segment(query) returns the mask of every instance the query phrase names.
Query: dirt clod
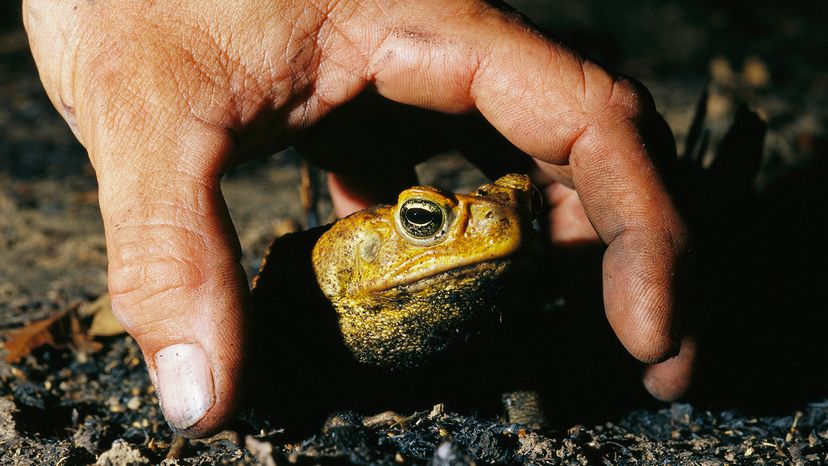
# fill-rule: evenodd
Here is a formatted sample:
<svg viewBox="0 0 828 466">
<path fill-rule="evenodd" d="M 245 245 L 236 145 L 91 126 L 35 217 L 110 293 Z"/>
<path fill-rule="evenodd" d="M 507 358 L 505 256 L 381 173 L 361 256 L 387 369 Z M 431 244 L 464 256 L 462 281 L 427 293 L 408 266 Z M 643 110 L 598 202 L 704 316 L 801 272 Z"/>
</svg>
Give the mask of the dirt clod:
<svg viewBox="0 0 828 466">
<path fill-rule="evenodd" d="M 132 446 L 128 442 L 121 440 L 116 440 L 110 449 L 101 454 L 95 464 L 97 466 L 128 466 L 144 464 L 149 464 L 150 462 L 138 449 Z"/>
</svg>

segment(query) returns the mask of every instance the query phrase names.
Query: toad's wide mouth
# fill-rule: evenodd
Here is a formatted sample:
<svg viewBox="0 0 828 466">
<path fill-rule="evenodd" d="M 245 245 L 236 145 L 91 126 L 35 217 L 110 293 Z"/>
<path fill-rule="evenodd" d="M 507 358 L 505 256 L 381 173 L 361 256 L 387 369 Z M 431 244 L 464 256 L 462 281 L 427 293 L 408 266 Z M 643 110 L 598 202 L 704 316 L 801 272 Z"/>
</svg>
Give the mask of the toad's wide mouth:
<svg viewBox="0 0 828 466">
<path fill-rule="evenodd" d="M 363 292 L 375 293 L 388 291 L 405 287 L 407 292 L 413 292 L 432 287 L 436 284 L 450 278 L 456 282 L 472 276 L 480 276 L 494 274 L 500 274 L 511 268 L 520 254 L 513 253 L 484 260 L 451 266 L 432 269 L 403 277 L 397 277 L 391 281 L 375 283 L 371 286 L 362 289 Z"/>
</svg>

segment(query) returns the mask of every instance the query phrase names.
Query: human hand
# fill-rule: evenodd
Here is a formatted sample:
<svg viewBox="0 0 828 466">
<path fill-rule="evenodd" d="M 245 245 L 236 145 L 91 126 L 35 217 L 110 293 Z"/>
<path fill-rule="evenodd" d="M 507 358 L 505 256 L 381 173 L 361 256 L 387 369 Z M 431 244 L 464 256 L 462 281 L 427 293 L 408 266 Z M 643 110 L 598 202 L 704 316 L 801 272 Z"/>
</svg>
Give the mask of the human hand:
<svg viewBox="0 0 828 466">
<path fill-rule="evenodd" d="M 237 405 L 244 356 L 246 279 L 239 261 L 239 245 L 220 190 L 220 176 L 232 164 L 291 145 L 327 115 L 367 90 L 394 102 L 448 114 L 479 113 L 516 148 L 534 158 L 533 178 L 543 187 L 553 208 L 548 210 L 553 241 L 599 238 L 608 245 L 604 259 L 604 296 L 608 319 L 625 347 L 640 360 L 656 364 L 676 351 L 674 271 L 686 244 L 683 224 L 655 168 L 657 156 L 648 136 L 657 119 L 653 103 L 645 91 L 543 37 L 512 14 L 475 0 L 403 2 L 260 2 L 168 1 L 111 3 L 26 0 L 24 16 L 31 45 L 47 94 L 87 150 L 96 172 L 109 257 L 109 283 L 114 312 L 142 348 L 166 418 L 175 429 L 196 437 L 216 429 L 231 416 Z M 693 351 L 649 368 L 647 387 L 660 398 L 671 398 L 685 389 Z M 378 189 L 365 193 L 365 183 L 348 175 L 331 177 L 332 189 L 340 213 L 359 207 L 390 190 L 411 172 L 401 172 Z M 308 155 L 323 153 L 312 139 L 305 139 Z M 318 127 L 336 132 L 336 117 Z"/>
</svg>

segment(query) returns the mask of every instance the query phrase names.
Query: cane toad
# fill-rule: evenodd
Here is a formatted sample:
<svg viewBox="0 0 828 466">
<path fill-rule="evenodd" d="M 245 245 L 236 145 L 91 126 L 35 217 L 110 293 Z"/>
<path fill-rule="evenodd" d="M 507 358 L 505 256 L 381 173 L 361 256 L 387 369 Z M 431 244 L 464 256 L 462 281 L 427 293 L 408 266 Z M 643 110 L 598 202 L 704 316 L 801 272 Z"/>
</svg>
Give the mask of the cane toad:
<svg viewBox="0 0 828 466">
<path fill-rule="evenodd" d="M 403 191 L 395 205 L 381 205 L 355 213 L 336 222 L 317 242 L 312 253 L 313 266 L 320 288 L 334 306 L 345 343 L 359 361 L 366 364 L 390 367 L 414 367 L 425 358 L 443 350 L 455 340 L 466 337 L 499 320 L 517 290 L 519 271 L 538 243 L 531 225 L 534 189 L 527 175 L 509 174 L 468 194 L 446 193 L 435 188 L 420 186 Z"/>
</svg>

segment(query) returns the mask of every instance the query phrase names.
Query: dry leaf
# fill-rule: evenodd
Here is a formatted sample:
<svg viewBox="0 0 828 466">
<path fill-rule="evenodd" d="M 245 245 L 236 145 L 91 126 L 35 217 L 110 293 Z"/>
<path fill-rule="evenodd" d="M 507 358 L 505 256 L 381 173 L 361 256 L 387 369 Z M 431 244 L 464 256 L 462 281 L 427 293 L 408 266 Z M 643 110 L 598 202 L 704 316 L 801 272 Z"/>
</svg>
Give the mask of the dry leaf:
<svg viewBox="0 0 828 466">
<path fill-rule="evenodd" d="M 40 346 L 47 345 L 57 348 L 65 347 L 71 340 L 71 324 L 68 310 L 64 310 L 44 319 L 33 322 L 21 328 L 9 332 L 3 345 L 7 350 L 6 360 L 10 363 L 17 363 L 24 357 Z"/>
<path fill-rule="evenodd" d="M 87 306 L 86 312 L 94 309 L 93 319 L 92 325 L 98 322 L 97 333 L 93 333 L 91 327 L 88 331 L 86 327 L 81 321 L 84 311 L 75 307 L 59 312 L 45 319 L 35 321 L 25 326 L 6 333 L 6 340 L 2 344 L 7 351 L 6 361 L 13 364 L 17 363 L 36 349 L 46 345 L 59 349 L 70 347 L 81 355 L 93 353 L 101 349 L 104 345 L 91 339 L 92 335 L 103 336 L 116 335 L 124 332 L 122 327 L 118 332 L 109 320 L 114 321 L 114 316 L 109 317 L 112 313 L 112 307 L 108 305 L 110 295 L 105 295 Z"/>
<path fill-rule="evenodd" d="M 109 294 L 105 294 L 89 305 L 89 307 L 94 310 L 93 320 L 88 330 L 87 335 L 95 337 L 109 337 L 124 334 L 125 330 L 119 321 L 115 317 L 112 308 Z"/>
<path fill-rule="evenodd" d="M 92 340 L 84 327 L 81 323 L 80 319 L 76 310 L 71 310 L 69 314 L 71 334 L 71 339 L 74 349 L 82 353 L 90 354 L 99 351 L 103 346 L 103 344 Z"/>
<path fill-rule="evenodd" d="M 84 320 L 93 316 L 105 308 L 111 308 L 111 301 L 109 293 L 104 293 L 95 300 L 94 301 L 81 304 L 78 310 L 79 317 Z"/>
</svg>

